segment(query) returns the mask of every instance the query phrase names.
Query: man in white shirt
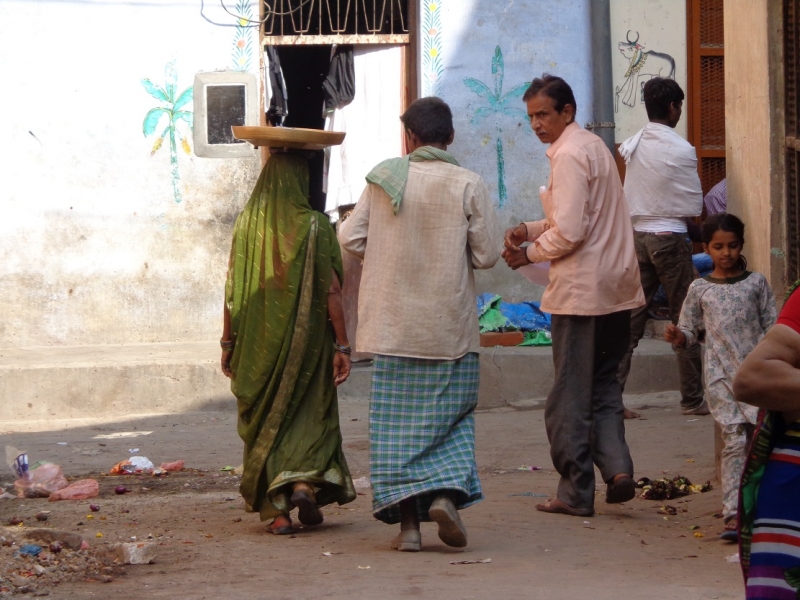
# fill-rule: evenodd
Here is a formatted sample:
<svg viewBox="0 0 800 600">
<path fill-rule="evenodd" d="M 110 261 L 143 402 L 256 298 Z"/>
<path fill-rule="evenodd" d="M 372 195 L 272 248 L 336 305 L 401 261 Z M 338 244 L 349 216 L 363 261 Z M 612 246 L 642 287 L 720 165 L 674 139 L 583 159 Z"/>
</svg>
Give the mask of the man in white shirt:
<svg viewBox="0 0 800 600">
<path fill-rule="evenodd" d="M 646 304 L 632 312 L 629 348 L 619 367 L 618 377 L 623 389 L 629 373 L 632 354 L 643 335 L 648 314 L 646 309 L 661 283 L 665 287 L 671 320 L 676 324 L 689 286 L 695 277 L 690 244 L 687 239 L 686 218 L 700 216 L 703 204 L 702 188 L 697 171 L 696 150 L 674 130 L 681 117 L 684 92 L 673 79 L 653 78 L 645 84 L 643 92 L 649 123 L 636 134 L 621 144 L 619 150 L 626 163 L 624 190 L 629 206 L 634 232 L 635 247 Z M 700 345 L 687 349 L 675 349 L 679 368 L 682 413 L 689 415 L 708 415 L 709 411 L 703 397 Z"/>
</svg>

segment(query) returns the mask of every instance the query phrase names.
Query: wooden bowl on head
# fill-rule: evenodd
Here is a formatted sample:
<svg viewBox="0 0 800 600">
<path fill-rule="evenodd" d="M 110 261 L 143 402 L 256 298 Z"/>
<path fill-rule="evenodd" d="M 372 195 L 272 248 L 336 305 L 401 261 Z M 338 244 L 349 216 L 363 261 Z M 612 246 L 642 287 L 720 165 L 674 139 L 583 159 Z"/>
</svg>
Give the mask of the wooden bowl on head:
<svg viewBox="0 0 800 600">
<path fill-rule="evenodd" d="M 269 147 L 314 150 L 320 150 L 330 146 L 340 145 L 346 136 L 345 132 L 335 132 L 312 129 L 260 126 L 231 126 L 234 138 L 251 143 L 256 148 L 263 146 Z"/>
</svg>

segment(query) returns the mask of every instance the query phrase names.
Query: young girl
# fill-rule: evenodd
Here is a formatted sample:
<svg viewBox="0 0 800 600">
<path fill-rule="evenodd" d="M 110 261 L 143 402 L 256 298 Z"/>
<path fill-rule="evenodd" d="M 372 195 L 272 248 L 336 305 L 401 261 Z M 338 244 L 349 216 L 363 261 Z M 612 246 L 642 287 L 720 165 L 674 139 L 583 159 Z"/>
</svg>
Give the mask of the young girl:
<svg viewBox="0 0 800 600">
<path fill-rule="evenodd" d="M 732 389 L 734 375 L 744 359 L 756 346 L 776 318 L 776 306 L 771 290 L 763 275 L 746 270 L 746 260 L 740 253 L 744 243 L 744 223 L 734 215 L 723 213 L 708 217 L 702 228 L 703 249 L 713 259 L 714 269 L 708 276 L 691 282 L 677 326 L 668 324 L 664 338 L 678 348 L 697 344 L 700 332 L 705 331 L 706 350 L 704 363 L 705 391 L 711 413 L 721 427 L 724 445 L 721 458 L 724 529 L 722 539 L 736 541 L 738 537 L 737 509 L 739 484 L 746 458 L 748 431 L 756 423 L 758 412 L 757 407 L 737 402 Z"/>
</svg>

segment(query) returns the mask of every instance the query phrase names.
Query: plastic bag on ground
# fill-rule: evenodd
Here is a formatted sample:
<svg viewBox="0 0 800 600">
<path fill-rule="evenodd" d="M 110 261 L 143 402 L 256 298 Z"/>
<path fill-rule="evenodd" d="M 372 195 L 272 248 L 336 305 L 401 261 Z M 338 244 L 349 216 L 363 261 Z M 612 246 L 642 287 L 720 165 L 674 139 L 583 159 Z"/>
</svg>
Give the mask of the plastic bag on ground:
<svg viewBox="0 0 800 600">
<path fill-rule="evenodd" d="M 109 474 L 117 475 L 128 474 L 149 474 L 153 473 L 155 466 L 148 458 L 140 456 L 135 456 L 128 459 L 124 460 L 116 464 L 110 469 Z"/>
<path fill-rule="evenodd" d="M 76 481 L 64 488 L 49 495 L 49 501 L 68 500 L 80 500 L 98 496 L 99 494 L 99 484 L 96 480 L 90 479 L 86 479 Z"/>
<path fill-rule="evenodd" d="M 6 462 L 15 476 L 19 479 L 23 478 L 28 472 L 28 458 L 27 453 L 21 451 L 14 447 L 6 445 L 5 449 L 6 453 Z"/>
<path fill-rule="evenodd" d="M 27 498 L 48 497 L 52 493 L 67 487 L 68 483 L 64 476 L 60 466 L 52 463 L 45 463 L 40 466 L 32 470 L 28 471 L 26 475 L 15 481 L 14 485 L 18 498 Z"/>
</svg>

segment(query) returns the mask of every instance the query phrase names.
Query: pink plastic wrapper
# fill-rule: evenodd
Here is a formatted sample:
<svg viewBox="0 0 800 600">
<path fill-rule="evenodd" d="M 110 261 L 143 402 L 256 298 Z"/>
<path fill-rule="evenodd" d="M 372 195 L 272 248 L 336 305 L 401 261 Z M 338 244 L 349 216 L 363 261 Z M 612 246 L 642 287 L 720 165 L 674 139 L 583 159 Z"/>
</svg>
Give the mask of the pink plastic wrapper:
<svg viewBox="0 0 800 600">
<path fill-rule="evenodd" d="M 98 496 L 99 492 L 99 484 L 96 480 L 90 479 L 86 479 L 76 481 L 64 488 L 49 495 L 49 501 L 68 500 L 80 500 Z"/>
<path fill-rule="evenodd" d="M 52 493 L 67 487 L 68 483 L 64 476 L 60 466 L 52 463 L 44 463 L 38 467 L 27 472 L 25 476 L 15 481 L 14 485 L 18 498 L 27 498 L 48 497 Z"/>
<path fill-rule="evenodd" d="M 171 462 L 165 462 L 161 463 L 160 468 L 166 471 L 179 471 L 183 470 L 185 461 L 181 460 Z"/>
</svg>

